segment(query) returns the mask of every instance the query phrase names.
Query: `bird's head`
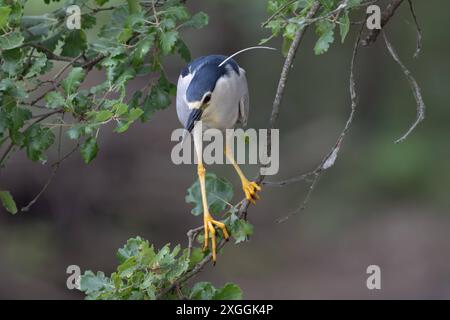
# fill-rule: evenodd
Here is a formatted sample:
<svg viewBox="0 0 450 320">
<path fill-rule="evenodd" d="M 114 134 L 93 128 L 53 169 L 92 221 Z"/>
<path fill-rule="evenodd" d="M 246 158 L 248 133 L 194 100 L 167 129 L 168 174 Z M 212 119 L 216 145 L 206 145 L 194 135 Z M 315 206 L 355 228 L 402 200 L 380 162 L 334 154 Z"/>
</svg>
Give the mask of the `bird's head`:
<svg viewBox="0 0 450 320">
<path fill-rule="evenodd" d="M 204 64 L 197 69 L 194 73 L 192 78 L 186 91 L 186 101 L 190 110 L 197 109 L 204 109 L 208 106 L 211 101 L 212 96 L 217 82 L 221 77 L 226 76 L 228 70 L 223 66 L 219 66 L 220 61 L 211 60 L 211 62 Z"/>
<path fill-rule="evenodd" d="M 185 97 L 190 113 L 186 128 L 190 131 L 193 129 L 195 121 L 200 120 L 203 112 L 210 105 L 214 95 L 214 91 L 217 81 L 223 77 L 227 76 L 229 72 L 235 72 L 239 73 L 239 66 L 232 60 L 222 65 L 220 64 L 225 60 L 226 56 L 212 56 L 204 57 L 194 61 L 186 71 L 188 73 L 192 76 L 191 80 L 187 88 Z"/>
</svg>

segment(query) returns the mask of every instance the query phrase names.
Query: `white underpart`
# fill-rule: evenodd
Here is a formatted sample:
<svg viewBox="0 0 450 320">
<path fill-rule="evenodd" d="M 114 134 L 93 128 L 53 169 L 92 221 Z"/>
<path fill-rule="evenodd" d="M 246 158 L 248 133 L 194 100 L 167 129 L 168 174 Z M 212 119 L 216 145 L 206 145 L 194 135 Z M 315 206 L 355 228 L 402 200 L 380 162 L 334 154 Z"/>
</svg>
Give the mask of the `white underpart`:
<svg viewBox="0 0 450 320">
<path fill-rule="evenodd" d="M 184 77 L 184 79 L 181 74 L 178 79 L 177 88 L 176 105 L 177 113 L 179 120 L 182 124 L 184 126 L 186 126 L 186 122 L 189 116 L 190 111 L 185 96 L 186 98 L 186 92 L 189 85 L 194 75 L 195 74 L 189 74 Z"/>
<path fill-rule="evenodd" d="M 218 80 L 214 89 L 211 95 L 211 99 L 208 107 L 204 110 L 202 119 L 204 127 L 215 128 L 221 130 L 233 128 L 238 120 L 245 120 L 241 117 L 248 118 L 248 91 L 247 82 L 244 69 L 240 68 L 238 74 L 228 65 L 229 70 L 228 74 L 222 77 Z M 241 105 L 244 99 L 246 100 L 246 106 L 241 109 Z M 240 113 L 245 112 L 245 114 Z"/>
</svg>

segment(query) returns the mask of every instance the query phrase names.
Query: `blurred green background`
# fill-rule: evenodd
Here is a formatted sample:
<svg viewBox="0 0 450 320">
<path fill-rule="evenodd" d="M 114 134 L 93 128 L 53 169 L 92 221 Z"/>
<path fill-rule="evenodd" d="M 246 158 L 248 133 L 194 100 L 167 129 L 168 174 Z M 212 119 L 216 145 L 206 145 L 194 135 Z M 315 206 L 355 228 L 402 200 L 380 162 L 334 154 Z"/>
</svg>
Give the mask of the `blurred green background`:
<svg viewBox="0 0 450 320">
<path fill-rule="evenodd" d="M 450 150 L 449 145 L 450 57 L 450 1 L 414 1 L 423 33 L 423 49 L 419 59 L 413 59 L 416 41 L 414 25 L 406 1 L 386 28 L 388 37 L 421 86 L 428 109 L 426 119 L 404 143 L 395 145 L 394 141 L 404 133 L 415 118 L 415 103 L 408 84 L 398 65 L 393 61 L 380 38 L 374 46 L 361 50 L 356 69 L 359 103 L 355 120 L 334 167 L 324 174 L 311 199 L 307 210 L 279 225 L 274 221 L 297 208 L 307 193 L 307 184 L 299 183 L 283 188 L 264 187 L 261 202 L 249 210 L 249 219 L 256 229 L 250 241 L 238 246 L 228 245 L 214 267 L 208 266 L 198 279 L 211 280 L 217 287 L 231 281 L 240 285 L 247 299 L 364 298 L 450 298 Z M 140 235 L 159 247 L 168 242 L 187 245 L 186 230 L 201 225 L 201 219 L 190 215 L 190 207 L 184 200 L 186 190 L 196 178 L 196 166 L 175 166 L 170 159 L 172 130 L 180 126 L 174 104 L 145 124 L 135 124 L 125 135 L 103 130 L 100 136 L 100 154 L 92 164 L 86 166 L 78 154 L 65 162 L 51 185 L 31 211 L 13 216 L 0 211 L 0 298 L 79 299 L 82 295 L 66 288 L 66 266 L 76 264 L 82 268 L 112 272 L 116 264 L 115 253 L 131 236 Z M 278 124 L 280 131 L 280 173 L 268 180 L 279 180 L 313 169 L 330 149 L 344 125 L 350 109 L 348 86 L 349 68 L 355 29 L 342 46 L 338 40 L 325 55 L 315 56 L 312 50 L 316 37 L 310 29 L 300 48 L 289 79 Z M 202 30 L 186 30 L 184 37 L 194 57 L 215 53 L 230 54 L 242 48 L 254 45 L 269 34 L 259 26 L 267 17 L 264 0 L 188 0 L 190 11 L 204 10 L 210 17 L 210 25 Z M 238 56 L 237 61 L 247 72 L 251 100 L 250 127 L 263 128 L 267 125 L 283 59 L 279 52 L 255 51 Z M 28 161 L 23 153 L 16 153 L 1 177 L 2 182 L 14 195 L 19 205 L 25 205 L 41 188 L 51 173 L 51 167 Z M 366 285 L 366 267 L 373 264 L 381 266 L 382 290 L 367 290 Z M 231 166 L 213 166 L 206 168 L 234 182 L 237 202 L 242 196 L 238 180 Z M 165 66 L 172 81 L 176 81 L 184 62 L 175 58 L 166 61 Z M 28 8 L 29 14 L 39 14 L 59 5 L 44 6 L 42 1 L 33 1 Z M 130 94 L 150 80 L 141 77 L 129 86 Z M 95 85 L 103 75 L 99 71 L 89 77 L 84 86 Z M 251 176 L 256 174 L 257 166 L 243 168 Z M 280 47 L 280 42 L 274 41 L 271 45 Z"/>
</svg>

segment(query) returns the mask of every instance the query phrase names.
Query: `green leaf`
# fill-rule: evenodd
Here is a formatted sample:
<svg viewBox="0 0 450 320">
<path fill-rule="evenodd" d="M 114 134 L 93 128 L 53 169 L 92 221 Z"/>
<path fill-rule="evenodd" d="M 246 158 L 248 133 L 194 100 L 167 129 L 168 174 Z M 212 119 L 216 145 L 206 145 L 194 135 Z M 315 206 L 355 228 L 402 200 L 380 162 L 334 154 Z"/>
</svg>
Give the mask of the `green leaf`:
<svg viewBox="0 0 450 320">
<path fill-rule="evenodd" d="M 118 34 L 117 39 L 117 41 L 120 43 L 125 43 L 131 38 L 133 31 L 132 32 L 131 28 L 125 28 Z"/>
<path fill-rule="evenodd" d="M 167 80 L 163 74 L 156 85 L 152 86 L 150 93 L 144 101 L 142 108 L 144 112 L 141 118 L 142 121 L 146 121 L 150 119 L 153 114 L 158 110 L 166 109 L 171 103 L 170 95 L 173 94 L 174 86 L 169 82 Z"/>
<path fill-rule="evenodd" d="M 232 199 L 233 195 L 232 184 L 223 179 L 218 178 L 214 173 L 209 173 L 209 171 L 206 175 L 205 180 L 207 199 L 208 203 L 210 212 L 216 214 L 223 212 L 227 208 L 228 204 Z M 200 184 L 198 180 L 187 190 L 187 194 L 185 199 L 187 203 L 191 203 L 195 205 L 191 212 L 194 215 L 200 215 L 203 211 L 201 192 L 200 188 Z"/>
<path fill-rule="evenodd" d="M 90 294 L 112 286 L 112 285 L 109 279 L 105 276 L 103 272 L 98 271 L 96 275 L 91 271 L 86 271 L 80 278 L 80 290 L 86 293 L 86 294 Z"/>
<path fill-rule="evenodd" d="M 136 269 L 137 265 L 137 261 L 136 256 L 132 256 L 120 265 L 119 265 L 117 269 L 118 273 L 121 278 L 127 278 L 131 277 L 131 276 Z"/>
<path fill-rule="evenodd" d="M 11 8 L 9 7 L 0 7 L 0 29 L 1 29 L 5 28 L 8 22 L 10 13 L 11 13 Z"/>
<path fill-rule="evenodd" d="M 46 71 L 46 69 L 49 65 L 51 68 L 51 65 L 48 60 L 45 54 L 41 53 L 39 53 L 39 54 L 36 58 L 32 60 L 32 64 L 25 77 L 27 78 L 31 78 L 36 76 L 37 75 L 38 75 L 44 71 Z"/>
<path fill-rule="evenodd" d="M 114 131 L 118 133 L 122 133 L 128 130 L 132 122 L 128 121 L 119 120 L 117 121 L 117 125 L 114 130 Z"/>
<path fill-rule="evenodd" d="M 65 98 L 57 91 L 51 91 L 45 95 L 45 101 L 48 108 L 55 109 L 61 107 L 63 107 L 65 104 Z"/>
<path fill-rule="evenodd" d="M 179 20 L 185 20 L 189 18 L 189 14 L 184 6 L 180 5 L 176 5 L 170 7 L 165 10 L 165 14 L 171 16 L 176 19 Z"/>
<path fill-rule="evenodd" d="M 110 0 L 95 0 L 96 3 L 100 6 L 102 6 Z"/>
<path fill-rule="evenodd" d="M 282 49 L 282 53 L 284 57 L 286 57 L 293 41 L 294 40 L 292 40 L 288 38 L 283 38 Z"/>
<path fill-rule="evenodd" d="M 191 19 L 184 24 L 184 26 L 188 27 L 192 27 L 196 29 L 198 29 L 202 28 L 207 25 L 208 25 L 209 21 L 209 19 L 208 15 L 203 12 L 198 12 L 200 13 L 195 14 Z"/>
<path fill-rule="evenodd" d="M 94 27 L 97 21 L 96 17 L 94 15 L 86 14 L 82 14 L 81 19 L 81 25 L 82 25 L 84 30 L 90 29 Z"/>
<path fill-rule="evenodd" d="M 1 66 L 2 70 L 6 72 L 10 75 L 13 75 L 17 73 L 22 69 L 23 63 L 22 55 L 22 51 L 19 47 L 14 49 L 8 50 L 4 50 L 2 53 L 3 58 L 3 62 Z"/>
<path fill-rule="evenodd" d="M 241 289 L 236 284 L 230 283 L 226 283 L 223 288 L 217 290 L 216 294 L 214 296 L 214 300 L 241 300 L 243 295 Z"/>
<path fill-rule="evenodd" d="M 154 41 L 154 35 L 152 34 L 150 35 L 145 37 L 143 40 L 139 41 L 139 43 L 136 48 L 132 53 L 132 63 L 134 67 L 138 66 L 142 64 L 144 60 L 144 58 L 149 51 L 153 45 Z"/>
<path fill-rule="evenodd" d="M 160 41 L 161 48 L 164 55 L 167 55 L 171 53 L 174 48 L 179 36 L 178 32 L 174 30 L 166 32 L 165 32 L 161 34 Z"/>
<path fill-rule="evenodd" d="M 350 21 L 349 17 L 348 12 L 344 12 L 346 13 L 342 15 L 339 20 L 340 22 L 339 26 L 340 28 L 341 43 L 344 43 L 346 37 L 349 31 L 350 27 Z"/>
<path fill-rule="evenodd" d="M 24 40 L 24 38 L 20 32 L 16 31 L 12 32 L 8 34 L 0 36 L 0 49 L 5 50 L 16 48 L 22 45 Z"/>
<path fill-rule="evenodd" d="M 80 150 L 82 156 L 86 164 L 90 163 L 96 156 L 98 151 L 98 147 L 96 139 L 94 137 L 90 137 L 81 145 Z"/>
<path fill-rule="evenodd" d="M 114 114 L 111 111 L 107 110 L 101 110 L 97 112 L 96 111 L 95 117 L 95 121 L 98 122 L 103 122 L 108 120 L 111 119 Z"/>
<path fill-rule="evenodd" d="M 132 14 L 138 13 L 141 9 L 141 7 L 139 3 L 139 0 L 127 0 L 128 4 L 129 13 Z"/>
<path fill-rule="evenodd" d="M 0 199 L 5 209 L 9 212 L 13 214 L 15 214 L 18 212 L 16 204 L 12 196 L 9 191 L 0 191 Z"/>
<path fill-rule="evenodd" d="M 177 51 L 181 57 L 183 59 L 187 62 L 189 62 L 192 60 L 190 51 L 189 50 L 186 44 L 180 39 L 179 39 L 177 43 L 177 47 L 178 49 Z"/>
<path fill-rule="evenodd" d="M 66 94 L 69 95 L 73 93 L 77 90 L 81 83 L 84 79 L 86 74 L 84 70 L 80 67 L 76 67 L 71 70 L 71 71 L 67 76 L 62 82 L 62 87 L 63 87 Z"/>
<path fill-rule="evenodd" d="M 137 238 L 132 238 L 128 239 L 128 240 L 124 247 L 119 249 L 117 253 L 117 257 L 119 261 L 121 264 L 123 263 L 130 258 L 139 254 L 140 247 L 146 242 L 146 241 L 139 237 L 135 237 Z"/>
<path fill-rule="evenodd" d="M 329 48 L 331 43 L 333 43 L 334 39 L 334 30 L 335 24 L 327 21 L 321 21 L 317 23 L 316 32 L 319 36 L 320 36 L 315 45 L 314 50 L 315 54 L 318 55 L 325 53 Z"/>
<path fill-rule="evenodd" d="M 252 235 L 253 233 L 253 226 L 248 222 L 242 219 L 238 219 L 236 216 L 236 219 L 232 222 L 230 226 L 230 230 L 231 234 L 235 240 L 236 245 L 237 244 L 247 240 L 248 236 Z"/>
<path fill-rule="evenodd" d="M 204 253 L 202 249 L 200 248 L 193 248 L 191 254 L 189 264 L 189 268 L 192 268 L 201 261 L 204 257 Z"/>
<path fill-rule="evenodd" d="M 58 45 L 59 41 L 62 39 L 63 33 L 59 31 L 56 31 L 55 33 L 50 36 L 46 39 L 41 42 L 41 45 L 48 49 L 52 51 L 54 51 Z"/>
<path fill-rule="evenodd" d="M 138 119 L 143 115 L 144 111 L 142 109 L 138 108 L 133 108 L 129 110 L 128 120 L 130 121 L 134 121 Z"/>
<path fill-rule="evenodd" d="M 189 298 L 192 300 L 212 300 L 216 294 L 216 290 L 211 283 L 207 282 L 198 282 L 200 283 L 196 283 L 193 287 Z"/>
<path fill-rule="evenodd" d="M 76 57 L 82 53 L 87 49 L 86 36 L 85 32 L 82 30 L 73 30 L 67 34 L 64 40 L 64 45 L 63 45 L 61 54 L 64 56 L 72 57 Z"/>
<path fill-rule="evenodd" d="M 77 140 L 80 136 L 80 128 L 76 126 L 74 126 L 67 130 L 67 134 L 69 138 L 73 140 Z"/>
<path fill-rule="evenodd" d="M 55 140 L 55 136 L 52 131 L 48 128 L 44 128 L 38 125 L 34 125 L 28 129 L 25 134 L 25 139 L 26 151 L 27 155 L 31 160 L 36 161 L 40 160 L 41 161 L 45 160 L 43 153 L 53 144 Z"/>
<path fill-rule="evenodd" d="M 17 82 L 13 82 L 12 80 L 8 78 L 3 78 L 5 79 L 0 80 L 0 92 L 4 92 L 4 97 L 9 96 L 22 99 L 27 98 L 27 94 L 24 89 L 23 87 L 23 83 L 18 81 Z M 5 108 L 5 105 L 1 106 Z"/>
<path fill-rule="evenodd" d="M 22 108 L 15 106 L 16 107 L 12 107 L 10 111 L 8 116 L 8 120 L 9 128 L 14 131 L 18 131 L 24 125 L 25 121 L 29 120 L 31 118 L 32 114 L 30 110 Z"/>
<path fill-rule="evenodd" d="M 351 8 L 357 6 L 361 4 L 362 0 L 348 0 L 347 3 L 348 8 Z"/>
<path fill-rule="evenodd" d="M 113 108 L 112 108 L 116 116 L 120 116 L 124 114 L 128 111 L 128 105 L 123 103 L 118 103 L 114 105 Z"/>
<path fill-rule="evenodd" d="M 299 25 L 295 23 L 289 23 L 286 27 L 284 33 L 283 32 L 283 37 L 288 38 L 286 39 L 293 40 L 295 37 L 295 35 L 298 29 L 299 29 Z"/>
</svg>

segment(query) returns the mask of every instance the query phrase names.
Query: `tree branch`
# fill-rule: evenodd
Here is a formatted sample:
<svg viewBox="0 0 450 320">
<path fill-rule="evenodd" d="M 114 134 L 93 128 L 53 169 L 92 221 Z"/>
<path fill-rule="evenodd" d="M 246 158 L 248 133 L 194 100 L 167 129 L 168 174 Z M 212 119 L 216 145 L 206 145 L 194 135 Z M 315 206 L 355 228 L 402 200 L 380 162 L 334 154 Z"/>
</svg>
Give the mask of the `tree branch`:
<svg viewBox="0 0 450 320">
<path fill-rule="evenodd" d="M 355 81 L 354 76 L 354 68 L 359 46 L 361 41 L 361 37 L 364 25 L 362 25 L 359 31 L 353 50 L 350 66 L 349 88 L 351 103 L 351 110 L 345 125 L 336 142 L 331 149 L 316 168 L 312 171 L 290 179 L 274 184 L 279 186 L 286 185 L 290 183 L 301 181 L 313 176 L 313 178 L 306 195 L 303 201 L 299 207 L 288 215 L 284 217 L 277 219 L 278 224 L 279 223 L 283 222 L 307 208 L 308 203 L 315 188 L 323 172 L 332 167 L 336 160 L 345 137 L 353 121 L 357 105 L 357 98 Z"/>
<path fill-rule="evenodd" d="M 422 43 L 422 31 L 417 18 L 414 7 L 412 1 L 413 0 L 408 0 L 409 7 L 415 24 L 417 36 L 416 50 L 414 54 L 414 58 L 418 58 L 421 51 Z"/>
<path fill-rule="evenodd" d="M 425 119 L 425 111 L 426 107 L 421 93 L 420 87 L 415 79 L 407 68 L 400 59 L 383 31 L 383 36 L 388 50 L 394 60 L 401 68 L 410 85 L 413 95 L 416 101 L 417 106 L 417 110 L 416 119 L 404 135 L 395 141 L 395 143 L 399 143 L 404 141 L 418 125 L 421 122 Z"/>
<path fill-rule="evenodd" d="M 381 28 L 383 29 L 384 27 L 389 21 L 393 16 L 395 12 L 401 4 L 402 4 L 403 0 L 392 0 L 387 6 L 383 12 L 382 11 L 381 22 Z M 363 40 L 361 40 L 361 44 L 364 48 L 365 47 L 370 45 L 376 41 L 381 29 L 373 29 L 369 31 L 369 32 Z"/>
</svg>

